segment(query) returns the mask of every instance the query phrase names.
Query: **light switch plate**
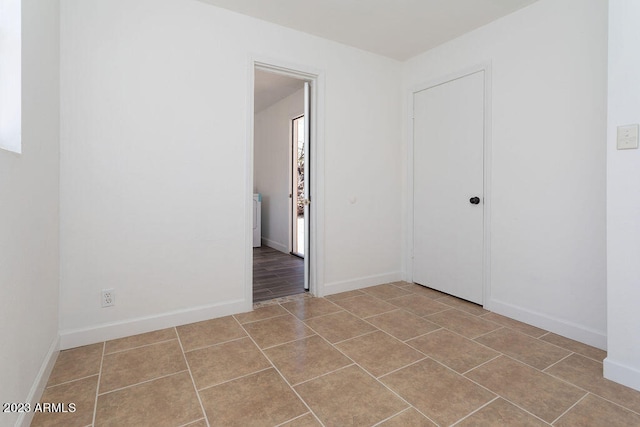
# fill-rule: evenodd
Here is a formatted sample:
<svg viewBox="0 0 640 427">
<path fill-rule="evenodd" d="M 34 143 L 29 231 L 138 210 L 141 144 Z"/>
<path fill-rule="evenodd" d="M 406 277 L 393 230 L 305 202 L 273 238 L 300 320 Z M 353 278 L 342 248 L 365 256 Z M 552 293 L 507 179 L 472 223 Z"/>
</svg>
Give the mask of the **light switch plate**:
<svg viewBox="0 0 640 427">
<path fill-rule="evenodd" d="M 632 125 L 618 126 L 617 131 L 617 150 L 630 149 L 637 149 L 639 145 L 638 143 L 639 127 L 638 123 Z"/>
</svg>

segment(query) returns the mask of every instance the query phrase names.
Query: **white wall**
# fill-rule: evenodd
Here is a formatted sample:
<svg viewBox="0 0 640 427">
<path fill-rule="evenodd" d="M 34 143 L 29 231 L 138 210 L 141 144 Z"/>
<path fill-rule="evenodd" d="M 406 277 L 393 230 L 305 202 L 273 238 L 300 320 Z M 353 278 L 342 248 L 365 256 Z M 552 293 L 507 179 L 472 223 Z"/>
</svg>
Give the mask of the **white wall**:
<svg viewBox="0 0 640 427">
<path fill-rule="evenodd" d="M 58 68 L 59 36 L 59 3 L 53 0 L 22 0 L 22 155 L 0 150 L 0 286 L 3 292 L 0 301 L 0 367 L 0 402 L 24 402 L 39 398 L 40 381 L 47 378 L 47 368 L 55 356 L 58 339 L 59 263 L 58 223 L 59 219 L 59 72 Z M 14 425 L 18 415 L 0 413 L 0 426 Z"/>
<path fill-rule="evenodd" d="M 404 65 L 404 78 L 407 97 L 412 87 L 486 61 L 492 63 L 492 150 L 491 296 L 485 305 L 490 309 L 602 348 L 606 346 L 606 293 L 605 178 L 607 15 L 607 3 L 599 0 L 541 0 L 535 4 L 412 59 Z"/>
<path fill-rule="evenodd" d="M 640 43 L 640 29 L 637 24 L 640 19 L 640 3 L 634 0 L 609 0 L 609 80 L 607 158 L 607 231 L 608 235 L 607 258 L 608 356 L 604 363 L 604 374 L 608 378 L 634 388 L 640 391 L 640 335 L 638 331 L 640 323 L 640 312 L 638 306 L 640 296 L 640 150 L 616 150 L 616 130 L 619 125 L 640 124 L 640 59 L 637 54 Z"/>
<path fill-rule="evenodd" d="M 256 112 L 254 124 L 254 190 L 262 194 L 262 235 L 263 243 L 277 250 L 288 253 L 290 249 L 290 234 L 289 230 L 290 218 L 290 165 L 291 135 L 292 119 L 304 114 L 304 90 L 302 89 L 257 113 Z"/>
<path fill-rule="evenodd" d="M 324 139 L 324 203 L 324 293 L 388 280 L 400 276 L 401 185 L 399 63 L 391 60 L 191 0 L 61 0 L 61 309 L 60 322 L 63 347 L 240 310 L 245 307 L 245 214 L 252 204 L 246 181 L 250 56 L 256 55 L 322 70 L 325 84 Z M 116 307 L 100 309 L 99 295 L 102 288 L 115 288 Z"/>
</svg>

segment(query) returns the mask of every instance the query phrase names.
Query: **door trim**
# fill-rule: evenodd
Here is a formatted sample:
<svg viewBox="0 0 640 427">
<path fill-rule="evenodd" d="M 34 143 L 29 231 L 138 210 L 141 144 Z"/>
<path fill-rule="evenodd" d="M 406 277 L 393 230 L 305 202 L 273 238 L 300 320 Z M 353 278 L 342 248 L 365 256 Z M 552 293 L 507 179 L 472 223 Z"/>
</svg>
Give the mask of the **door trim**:
<svg viewBox="0 0 640 427">
<path fill-rule="evenodd" d="M 247 67 L 247 108 L 246 127 L 245 200 L 245 270 L 244 274 L 245 280 L 244 298 L 246 311 L 253 310 L 253 283 L 252 210 L 254 170 L 254 86 L 256 69 L 287 76 L 311 82 L 310 123 L 311 127 L 310 132 L 310 186 L 311 201 L 310 208 L 310 253 L 304 255 L 310 257 L 309 292 L 316 296 L 324 296 L 324 175 L 320 172 L 324 170 L 324 103 L 325 75 L 324 71 L 307 65 L 294 64 L 274 58 L 267 58 L 257 55 L 249 56 Z"/>
<path fill-rule="evenodd" d="M 414 167 L 413 163 L 414 151 L 414 131 L 413 127 L 414 115 L 414 94 L 484 70 L 484 146 L 483 183 L 484 187 L 483 220 L 483 306 L 489 303 L 491 295 L 491 165 L 492 156 L 491 143 L 491 104 L 491 62 L 484 62 L 412 87 L 408 90 L 406 102 L 408 114 L 407 119 L 407 195 L 406 199 L 407 227 L 407 241 L 405 251 L 406 280 L 413 283 L 414 217 Z"/>
</svg>

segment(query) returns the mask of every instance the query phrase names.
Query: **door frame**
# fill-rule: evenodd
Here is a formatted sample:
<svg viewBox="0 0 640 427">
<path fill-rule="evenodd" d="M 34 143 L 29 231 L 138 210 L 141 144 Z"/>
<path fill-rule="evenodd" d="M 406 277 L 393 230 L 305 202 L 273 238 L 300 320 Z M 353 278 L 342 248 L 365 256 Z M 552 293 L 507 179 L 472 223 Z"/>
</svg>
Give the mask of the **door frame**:
<svg viewBox="0 0 640 427">
<path fill-rule="evenodd" d="M 484 62 L 412 87 L 408 91 L 406 104 L 408 113 L 407 122 L 407 196 L 406 200 L 407 216 L 407 241 L 405 263 L 407 281 L 413 282 L 414 236 L 414 128 L 414 94 L 481 71 L 484 71 L 484 147 L 483 182 L 484 190 L 483 213 L 483 270 L 482 274 L 483 294 L 483 306 L 489 305 L 491 293 L 491 164 L 492 157 L 491 140 L 491 62 Z"/>
<path fill-rule="evenodd" d="M 244 294 L 245 309 L 250 312 L 253 308 L 253 247 L 252 243 L 253 217 L 252 209 L 254 173 L 254 86 L 256 69 L 287 76 L 310 82 L 310 141 L 310 186 L 309 225 L 310 253 L 304 255 L 309 257 L 310 268 L 309 275 L 309 292 L 316 296 L 324 296 L 324 177 L 322 171 L 324 171 L 324 103 L 325 75 L 324 71 L 310 66 L 290 63 L 282 60 L 254 55 L 249 57 L 247 68 L 247 110 L 245 184 L 245 286 Z"/>
</svg>

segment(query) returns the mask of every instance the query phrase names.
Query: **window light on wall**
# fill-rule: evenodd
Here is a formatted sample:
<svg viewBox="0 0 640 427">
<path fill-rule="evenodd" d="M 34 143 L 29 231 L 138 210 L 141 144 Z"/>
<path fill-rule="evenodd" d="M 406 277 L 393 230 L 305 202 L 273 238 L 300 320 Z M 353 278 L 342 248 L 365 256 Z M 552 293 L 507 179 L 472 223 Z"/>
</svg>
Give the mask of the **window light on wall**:
<svg viewBox="0 0 640 427">
<path fill-rule="evenodd" d="M 21 152 L 21 0 L 0 0 L 0 148 L 19 153 Z"/>
</svg>

